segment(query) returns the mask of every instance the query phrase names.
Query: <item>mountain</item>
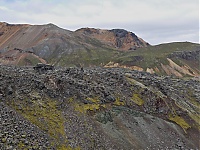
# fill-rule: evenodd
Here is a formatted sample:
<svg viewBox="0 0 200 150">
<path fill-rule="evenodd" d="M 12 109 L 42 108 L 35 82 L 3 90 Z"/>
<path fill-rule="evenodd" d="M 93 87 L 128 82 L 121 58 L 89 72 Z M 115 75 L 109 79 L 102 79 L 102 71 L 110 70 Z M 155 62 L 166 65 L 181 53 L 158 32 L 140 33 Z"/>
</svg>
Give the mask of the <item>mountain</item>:
<svg viewBox="0 0 200 150">
<path fill-rule="evenodd" d="M 9 57 L 8 54 L 4 54 L 4 52 L 17 49 L 22 49 L 24 53 L 30 52 L 47 61 L 52 63 L 59 63 L 59 60 L 61 60 L 63 55 L 67 55 L 76 52 L 83 51 L 87 54 L 89 50 L 108 50 L 114 48 L 114 45 L 110 45 L 106 43 L 100 42 L 100 41 L 85 35 L 78 32 L 73 32 L 68 30 L 62 29 L 52 24 L 42 25 L 38 25 L 16 24 L 0 23 L 0 49 L 2 62 L 4 61 L 8 61 L 7 56 Z M 140 47 L 146 46 L 144 41 L 140 42 L 136 35 L 130 33 L 134 35 L 134 38 L 130 39 L 129 38 L 129 42 L 138 44 L 135 46 Z M 14 59 L 18 59 L 20 57 L 14 56 L 13 60 Z M 122 37 L 117 37 L 119 41 Z M 128 33 L 127 31 L 124 32 Z M 8 52 L 11 53 L 13 52 Z"/>
<path fill-rule="evenodd" d="M 145 71 L 162 75 L 172 75 L 180 77 L 197 77 L 200 73 L 198 60 L 200 56 L 200 45 L 195 43 L 183 42 L 169 43 L 152 46 L 131 32 L 121 29 L 106 30 L 90 28 L 82 28 L 75 31 L 74 32 L 60 28 L 53 24 L 41 25 L 17 25 L 5 23 L 0 23 L 0 63 L 4 64 L 27 65 L 34 65 L 39 62 L 52 64 L 56 66 L 79 67 L 99 66 L 106 67 L 118 67 L 136 70 Z"/>
<path fill-rule="evenodd" d="M 199 149 L 199 134 L 200 128 L 199 105 L 200 95 L 199 86 L 200 84 L 198 80 L 190 79 L 183 79 L 167 76 L 160 76 L 138 71 L 133 71 L 121 68 L 104 68 L 98 67 L 92 68 L 57 68 L 51 71 L 47 71 L 41 74 L 30 67 L 21 67 L 0 65 L 0 149 L 52 149 L 60 150 L 71 149 L 81 149 L 85 150 L 92 149 L 111 149 L 115 150 L 128 149 Z"/>
<path fill-rule="evenodd" d="M 101 42 L 105 43 L 110 46 L 116 48 L 123 50 L 134 50 L 137 48 L 142 47 L 146 47 L 150 45 L 150 44 L 146 42 L 142 39 L 136 36 L 134 33 L 126 31 L 127 30 L 122 29 L 118 29 L 106 30 L 90 28 L 84 28 L 76 30 L 76 32 L 81 33 L 90 37 L 92 37 L 96 39 L 101 41 Z"/>
<path fill-rule="evenodd" d="M 1 23 L 0 26 L 0 41 L 1 41 L 0 45 L 1 53 L 2 53 L 15 49 L 21 49 L 25 52 L 31 52 L 43 59 L 49 59 L 54 56 L 58 58 L 64 53 L 71 53 L 71 52 L 76 50 L 77 49 L 83 49 L 81 48 L 85 45 L 81 43 L 81 37 L 77 37 L 80 38 L 79 42 L 77 39 L 76 40 L 77 36 L 73 34 L 73 32 L 66 30 L 60 28 L 52 24 L 42 25 L 14 25 L 6 23 Z M 87 46 L 90 47 L 90 45 Z"/>
<path fill-rule="evenodd" d="M 0 149 L 12 150 L 15 149 L 19 150 L 30 149 L 36 150 L 40 149 L 44 150 L 48 149 L 53 150 L 68 150 L 109 149 L 113 150 L 130 149 L 199 149 L 200 121 L 200 88 L 199 76 L 200 72 L 199 67 L 200 45 L 195 43 L 183 42 L 166 43 L 153 46 L 138 37 L 133 33 L 120 29 L 107 30 L 88 28 L 83 28 L 76 31 L 71 31 L 60 28 L 53 24 L 41 25 L 17 25 L 5 23 L 0 23 L 0 144 Z"/>
</svg>

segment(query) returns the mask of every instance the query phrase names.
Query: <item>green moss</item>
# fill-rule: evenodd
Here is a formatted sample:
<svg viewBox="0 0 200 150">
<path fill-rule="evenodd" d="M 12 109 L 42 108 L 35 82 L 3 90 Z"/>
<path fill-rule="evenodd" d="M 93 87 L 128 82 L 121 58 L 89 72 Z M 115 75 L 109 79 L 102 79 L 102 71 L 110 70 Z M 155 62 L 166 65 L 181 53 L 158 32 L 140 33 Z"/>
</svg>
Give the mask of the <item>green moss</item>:
<svg viewBox="0 0 200 150">
<path fill-rule="evenodd" d="M 23 149 L 25 146 L 25 144 L 24 143 L 20 141 L 17 146 L 18 146 L 19 149 Z"/>
<path fill-rule="evenodd" d="M 99 99 L 97 98 L 87 98 L 85 99 L 94 103 L 98 103 L 99 101 Z"/>
<path fill-rule="evenodd" d="M 7 138 L 3 138 L 2 137 L 1 142 L 5 143 L 7 140 Z"/>
<path fill-rule="evenodd" d="M 170 114 L 169 116 L 169 120 L 173 121 L 174 122 L 180 126 L 181 126 L 184 131 L 186 132 L 187 129 L 192 127 L 181 117 L 176 115 L 174 116 Z"/>
<path fill-rule="evenodd" d="M 91 104 L 85 104 L 75 103 L 74 101 L 74 105 L 75 111 L 77 111 L 82 113 L 86 113 L 88 111 L 96 111 L 101 109 L 99 108 L 108 108 L 106 107 L 110 104 L 99 104 L 99 102 L 100 102 L 98 98 L 87 98 L 85 99 L 89 101 L 93 103 Z M 120 101 L 120 98 L 116 98 L 115 102 L 111 103 L 114 105 L 121 106 L 125 105 L 123 101 Z"/>
<path fill-rule="evenodd" d="M 48 98 L 47 97 L 42 99 L 38 94 L 39 93 L 32 93 L 31 97 L 27 98 L 24 98 L 24 100 L 13 100 L 13 103 L 12 101 L 11 106 L 24 116 L 24 117 L 32 123 L 39 127 L 40 129 L 44 131 L 52 137 L 52 142 L 51 147 L 54 147 L 61 144 L 66 144 L 67 142 L 66 140 L 62 140 L 66 138 L 66 136 L 64 128 L 64 123 L 65 121 L 61 111 L 57 109 L 57 105 L 56 101 L 53 100 Z M 54 138 L 55 140 L 55 141 L 53 140 Z"/>
<path fill-rule="evenodd" d="M 42 99 L 41 97 L 37 92 L 33 92 L 28 96 L 30 97 L 27 97 L 22 100 L 14 100 L 9 104 L 15 109 L 29 121 L 37 126 L 51 136 L 50 143 L 51 143 L 49 149 L 53 148 L 51 147 L 56 147 L 56 149 L 61 150 L 80 150 L 80 147 L 74 148 L 69 147 L 71 146 L 66 146 L 68 145 L 68 141 L 66 140 L 66 136 L 64 128 L 64 124 L 65 120 L 64 116 L 62 114 L 61 110 L 58 109 L 58 105 L 56 101 L 45 96 Z M 30 149 L 23 142 L 19 142 L 17 146 L 18 149 Z M 38 148 L 38 145 L 36 145 L 32 146 L 36 149 Z M 90 106 L 89 109 L 96 109 L 92 106 Z M 74 100 L 72 97 L 71 99 L 70 99 L 73 104 Z M 25 138 L 25 134 L 21 136 Z"/>
<path fill-rule="evenodd" d="M 133 100 L 134 102 L 135 103 L 140 106 L 144 104 L 144 100 L 139 97 L 139 94 L 135 94 L 134 92 L 132 99 L 131 97 L 132 102 Z"/>
<path fill-rule="evenodd" d="M 68 102 L 71 103 L 75 100 L 74 99 L 72 96 L 71 98 L 69 98 Z"/>
<path fill-rule="evenodd" d="M 104 104 L 99 104 L 99 99 L 97 98 L 89 98 L 89 97 L 85 99 L 91 102 L 91 104 L 86 104 L 76 103 L 74 100 L 74 105 L 75 111 L 77 111 L 83 113 L 87 113 L 87 111 L 96 111 L 103 107 L 105 108 L 107 106 Z"/>
<path fill-rule="evenodd" d="M 196 98 L 193 97 L 193 93 L 189 88 L 187 91 L 187 101 L 183 103 L 184 102 L 175 102 L 176 106 L 177 106 L 183 110 L 183 111 L 187 111 L 190 118 L 195 121 L 195 123 L 194 127 L 197 127 L 200 131 L 200 116 L 198 112 L 200 111 L 200 105 L 196 99 Z"/>
<path fill-rule="evenodd" d="M 64 136 L 64 120 L 60 111 L 56 109 L 56 102 L 51 100 L 45 99 L 47 100 L 36 102 L 35 102 L 32 108 L 26 107 L 24 109 L 24 116 L 33 123 L 37 125 L 42 129 L 46 131 L 53 137 L 58 139 L 60 136 Z"/>
</svg>

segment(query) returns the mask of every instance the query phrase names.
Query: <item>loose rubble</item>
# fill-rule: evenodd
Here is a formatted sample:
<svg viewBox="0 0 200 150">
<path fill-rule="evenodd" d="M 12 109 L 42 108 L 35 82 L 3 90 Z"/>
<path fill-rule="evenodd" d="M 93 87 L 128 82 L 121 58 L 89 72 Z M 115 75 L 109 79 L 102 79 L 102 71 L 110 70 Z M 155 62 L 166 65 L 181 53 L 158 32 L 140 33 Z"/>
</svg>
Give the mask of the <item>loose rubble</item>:
<svg viewBox="0 0 200 150">
<path fill-rule="evenodd" d="M 22 67 L 6 66 L 0 65 L 0 149 L 61 149 L 65 148 L 84 149 L 178 149 L 198 149 L 199 121 L 199 115 L 200 86 L 198 79 L 181 79 L 170 76 L 158 76 L 143 72 L 119 68 L 57 68 L 40 72 L 36 71 L 31 67 Z"/>
</svg>

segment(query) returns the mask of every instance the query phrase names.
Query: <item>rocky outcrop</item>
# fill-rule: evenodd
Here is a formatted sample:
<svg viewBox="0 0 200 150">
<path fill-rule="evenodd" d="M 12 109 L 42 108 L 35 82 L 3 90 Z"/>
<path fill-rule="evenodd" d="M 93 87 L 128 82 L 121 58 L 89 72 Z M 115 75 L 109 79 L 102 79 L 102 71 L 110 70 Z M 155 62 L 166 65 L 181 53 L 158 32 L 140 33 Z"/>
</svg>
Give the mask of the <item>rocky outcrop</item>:
<svg viewBox="0 0 200 150">
<path fill-rule="evenodd" d="M 146 42 L 142 39 L 136 36 L 134 33 L 126 31 L 127 30 L 122 29 L 118 29 L 106 30 L 90 28 L 84 28 L 76 30 L 77 33 L 81 33 L 88 36 L 95 38 L 98 40 L 99 40 L 104 43 L 105 43 L 110 46 L 121 50 L 134 50 L 137 48 L 141 47 L 145 47 L 149 46 L 149 43 Z"/>
<path fill-rule="evenodd" d="M 168 58 L 172 58 L 176 57 L 181 58 L 187 60 L 193 60 L 198 61 L 200 57 L 200 49 L 196 49 L 198 50 L 188 51 L 180 51 L 174 52 L 168 56 L 170 57 Z"/>
<path fill-rule="evenodd" d="M 92 149 L 190 149 L 198 149 L 199 123 L 199 101 L 200 97 L 199 84 L 198 80 L 191 79 L 185 80 L 168 76 L 159 76 L 144 72 L 118 68 L 57 68 L 40 73 L 29 67 L 22 67 L 4 66 L 0 65 L 0 118 L 5 124 L 0 124 L 0 149 L 8 148 L 13 149 L 13 148 L 20 149 L 33 148 L 32 143 L 36 142 L 38 147 L 42 149 L 48 148 L 57 149 L 71 148 Z M 14 141 L 18 141 L 16 144 L 10 143 L 10 138 Z M 15 130 L 11 130 L 15 125 L 20 126 Z M 17 135 L 22 136 L 17 139 Z"/>
<path fill-rule="evenodd" d="M 118 63 L 110 62 L 103 67 L 108 68 L 125 68 L 133 70 L 142 71 L 143 71 L 143 68 L 136 66 L 131 66 L 121 65 Z M 147 70 L 147 72 L 148 72 L 148 71 Z"/>
</svg>

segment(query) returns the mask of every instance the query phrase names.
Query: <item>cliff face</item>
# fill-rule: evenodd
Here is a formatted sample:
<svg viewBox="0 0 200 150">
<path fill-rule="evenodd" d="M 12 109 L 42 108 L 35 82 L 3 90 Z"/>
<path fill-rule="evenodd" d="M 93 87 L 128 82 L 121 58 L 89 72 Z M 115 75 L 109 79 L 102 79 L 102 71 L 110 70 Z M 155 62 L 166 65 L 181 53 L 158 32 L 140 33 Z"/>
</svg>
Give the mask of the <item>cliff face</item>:
<svg viewBox="0 0 200 150">
<path fill-rule="evenodd" d="M 110 46 L 121 50 L 134 50 L 137 48 L 141 47 L 145 47 L 149 46 L 149 43 L 146 42 L 142 39 L 136 36 L 134 33 L 126 31 L 127 30 L 122 29 L 118 29 L 106 30 L 90 28 L 83 28 L 76 31 L 76 32 L 84 34 L 99 40 L 104 43 L 105 43 Z"/>
</svg>

